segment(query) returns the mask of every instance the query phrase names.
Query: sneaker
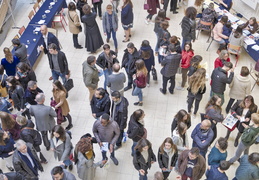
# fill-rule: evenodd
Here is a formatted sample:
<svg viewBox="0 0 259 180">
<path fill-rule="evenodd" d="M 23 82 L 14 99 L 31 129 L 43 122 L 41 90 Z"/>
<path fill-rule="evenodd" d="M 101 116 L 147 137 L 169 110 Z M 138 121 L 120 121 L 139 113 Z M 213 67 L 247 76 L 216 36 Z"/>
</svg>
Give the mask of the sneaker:
<svg viewBox="0 0 259 180">
<path fill-rule="evenodd" d="M 73 169 L 73 164 L 69 165 L 69 170 L 72 171 Z"/>
<path fill-rule="evenodd" d="M 153 25 L 156 24 L 154 22 L 150 21 L 149 23 Z"/>
<path fill-rule="evenodd" d="M 196 114 L 193 114 L 193 119 L 196 119 Z"/>
<path fill-rule="evenodd" d="M 111 159 L 117 167 L 118 163 L 119 164 L 117 159 L 114 157 L 110 156 Z"/>
<path fill-rule="evenodd" d="M 169 20 L 171 19 L 167 17 L 164 19 Z"/>
<path fill-rule="evenodd" d="M 182 90 L 183 92 L 184 88 L 184 87 L 179 86 L 175 88 L 178 90 Z"/>
<path fill-rule="evenodd" d="M 148 26 L 149 25 L 149 21 L 146 19 L 145 18 L 145 22 Z"/>
<path fill-rule="evenodd" d="M 147 83 L 147 87 L 150 87 L 150 85 L 151 84 Z"/>
<path fill-rule="evenodd" d="M 179 11 L 174 11 L 173 14 L 177 14 L 178 12 Z"/>
<path fill-rule="evenodd" d="M 106 161 L 103 165 L 103 162 L 100 166 L 100 168 L 104 168 L 102 167 L 107 163 L 108 159 L 106 156 L 105 161 Z"/>
</svg>

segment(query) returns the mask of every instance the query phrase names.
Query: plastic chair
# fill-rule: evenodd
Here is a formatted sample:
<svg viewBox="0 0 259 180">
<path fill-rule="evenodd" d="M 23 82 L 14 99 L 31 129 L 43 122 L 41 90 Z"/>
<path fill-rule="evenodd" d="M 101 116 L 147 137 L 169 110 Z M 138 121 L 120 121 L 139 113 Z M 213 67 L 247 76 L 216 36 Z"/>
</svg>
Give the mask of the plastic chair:
<svg viewBox="0 0 259 180">
<path fill-rule="evenodd" d="M 201 30 L 209 32 L 209 37 L 207 41 L 207 44 L 209 42 L 212 29 L 212 22 L 207 22 L 200 20 L 199 23 L 205 26 L 209 27 L 209 30 L 205 28 L 201 27 L 202 28 L 198 28 L 198 31 L 196 39 L 198 40 L 198 36 L 199 36 Z"/>
<path fill-rule="evenodd" d="M 19 29 L 18 33 L 20 37 L 21 36 L 25 30 L 25 26 L 23 26 Z"/>
<path fill-rule="evenodd" d="M 230 54 L 232 54 L 236 55 L 236 59 L 235 68 L 238 62 L 240 52 L 241 48 L 241 46 L 239 46 L 233 45 L 229 43 L 227 49 Z"/>
<path fill-rule="evenodd" d="M 33 7 L 34 12 L 36 13 L 39 9 L 40 7 L 38 2 L 36 2 Z"/>
<path fill-rule="evenodd" d="M 29 19 L 31 20 L 35 14 L 33 10 L 31 10 L 28 16 Z"/>
<path fill-rule="evenodd" d="M 63 12 L 63 7 L 62 9 L 56 16 L 55 14 L 54 18 L 52 22 L 54 28 L 55 27 L 55 23 L 58 22 L 60 22 L 65 32 L 66 32 L 65 25 L 64 27 L 63 20 L 67 26 L 67 23 L 64 17 Z"/>
</svg>

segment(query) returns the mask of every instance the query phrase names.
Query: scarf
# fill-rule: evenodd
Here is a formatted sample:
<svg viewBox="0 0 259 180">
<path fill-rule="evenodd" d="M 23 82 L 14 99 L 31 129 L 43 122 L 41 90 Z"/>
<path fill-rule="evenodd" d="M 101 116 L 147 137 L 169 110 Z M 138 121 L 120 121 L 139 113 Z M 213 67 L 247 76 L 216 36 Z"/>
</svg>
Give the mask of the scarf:
<svg viewBox="0 0 259 180">
<path fill-rule="evenodd" d="M 19 150 L 18 153 L 21 158 L 32 171 L 35 175 L 36 176 L 38 176 L 38 170 L 39 168 L 38 163 L 32 153 L 30 149 L 27 147 L 27 152 L 31 158 L 34 164 L 34 167 L 32 167 L 32 165 L 30 161 L 27 156 L 23 155 Z"/>
<path fill-rule="evenodd" d="M 96 98 L 97 101 L 96 106 L 99 110 L 101 107 L 102 107 L 110 100 L 108 94 L 106 93 L 104 97 L 102 99 L 98 99 Z"/>
<path fill-rule="evenodd" d="M 91 150 L 86 152 L 85 151 L 85 156 L 89 161 L 93 156 L 93 151 Z"/>
<path fill-rule="evenodd" d="M 174 150 L 173 152 L 172 148 L 168 149 L 164 148 L 165 153 L 167 154 L 169 158 L 168 161 L 168 165 L 167 169 L 170 169 L 172 161 L 172 158 L 174 154 Z"/>
<path fill-rule="evenodd" d="M 121 103 L 122 99 L 121 97 L 117 102 L 114 102 L 114 105 L 112 115 L 112 120 L 116 119 L 115 118 L 115 113 L 118 107 L 119 108 L 117 105 Z"/>
<path fill-rule="evenodd" d="M 105 58 L 107 61 L 108 65 L 108 69 L 111 69 L 113 64 L 113 58 L 110 52 L 108 56 L 105 52 L 104 54 Z"/>
</svg>

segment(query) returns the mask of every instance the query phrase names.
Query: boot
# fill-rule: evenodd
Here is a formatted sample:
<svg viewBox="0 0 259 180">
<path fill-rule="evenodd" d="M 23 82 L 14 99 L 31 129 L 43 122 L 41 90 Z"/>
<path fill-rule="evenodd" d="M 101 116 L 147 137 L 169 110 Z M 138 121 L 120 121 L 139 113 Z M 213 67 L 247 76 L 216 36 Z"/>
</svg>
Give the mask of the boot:
<svg viewBox="0 0 259 180">
<path fill-rule="evenodd" d="M 238 133 L 234 143 L 234 147 L 237 147 L 238 145 L 238 141 L 241 135 L 241 133 L 239 131 Z"/>
<path fill-rule="evenodd" d="M 226 133 L 225 139 L 228 140 L 229 138 L 229 136 L 231 132 L 230 130 L 227 130 L 227 135 Z"/>
</svg>

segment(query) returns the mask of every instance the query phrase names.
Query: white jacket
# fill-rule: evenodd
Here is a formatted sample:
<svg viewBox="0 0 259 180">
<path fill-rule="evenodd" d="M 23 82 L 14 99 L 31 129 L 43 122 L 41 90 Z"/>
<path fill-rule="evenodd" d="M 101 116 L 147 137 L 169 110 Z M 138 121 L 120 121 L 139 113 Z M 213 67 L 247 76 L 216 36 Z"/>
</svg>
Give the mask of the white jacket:
<svg viewBox="0 0 259 180">
<path fill-rule="evenodd" d="M 187 145 L 184 147 L 183 144 L 183 139 L 180 137 L 177 129 L 176 128 L 173 132 L 173 138 L 172 136 L 173 143 L 177 146 L 178 152 L 178 154 L 182 154 L 180 153 L 186 149 L 186 148 L 185 147 L 190 147 L 189 146 L 188 137 L 187 131 L 185 134 L 185 144 Z"/>
</svg>

